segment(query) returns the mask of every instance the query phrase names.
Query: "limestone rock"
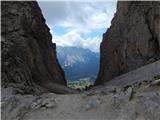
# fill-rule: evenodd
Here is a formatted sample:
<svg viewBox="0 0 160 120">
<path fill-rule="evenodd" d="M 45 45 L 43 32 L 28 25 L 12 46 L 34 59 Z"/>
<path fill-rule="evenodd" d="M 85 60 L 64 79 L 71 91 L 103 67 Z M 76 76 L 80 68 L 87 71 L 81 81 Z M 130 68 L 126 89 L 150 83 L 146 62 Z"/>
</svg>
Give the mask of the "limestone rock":
<svg viewBox="0 0 160 120">
<path fill-rule="evenodd" d="M 3 120 L 18 120 L 22 119 L 22 118 L 27 112 L 30 108 L 30 105 L 32 102 L 36 97 L 34 96 L 29 96 L 13 95 L 6 95 L 2 97 L 1 101 L 2 117 Z"/>
<path fill-rule="evenodd" d="M 40 119 L 49 120 L 56 118 L 56 120 L 76 119 L 77 120 L 89 119 L 98 120 L 159 120 L 160 112 L 160 86 L 157 87 L 150 84 L 156 81 L 152 80 L 154 81 L 143 83 L 146 81 L 143 81 L 137 86 L 138 83 L 132 84 L 130 86 L 126 86 L 119 88 L 115 86 L 99 86 L 99 89 L 97 89 L 95 95 L 93 90 L 91 94 L 89 96 L 87 91 L 82 94 L 76 94 L 60 95 L 52 93 L 45 93 L 41 95 L 22 95 L 18 94 L 14 95 L 7 94 L 12 89 L 2 89 L 7 91 L 3 95 L 1 99 L 2 119 L 5 120 L 36 120 Z M 107 92 L 107 94 L 101 94 L 101 92 Z M 114 92 L 110 88 L 116 89 Z"/>
<path fill-rule="evenodd" d="M 45 25 L 45 21 L 37 4 L 37 2 L 30 1 L 26 2 L 1 2 L 2 14 L 2 93 L 1 100 L 2 120 L 37 120 L 41 119 L 48 120 L 54 119 L 61 120 L 71 119 L 82 120 L 90 119 L 95 120 L 159 120 L 160 112 L 160 94 L 159 79 L 154 80 L 147 79 L 159 74 L 155 71 L 160 69 L 159 67 L 152 69 L 153 65 L 158 66 L 160 61 L 157 62 L 149 67 L 140 69 L 137 71 L 133 71 L 129 74 L 137 75 L 136 80 L 132 78 L 128 79 L 128 74 L 119 77 L 119 81 L 113 79 L 113 82 L 97 86 L 87 91 L 83 91 L 82 94 L 77 94 L 59 95 L 54 93 L 74 93 L 78 92 L 66 87 L 66 83 L 62 69 L 60 67 L 56 58 L 55 45 L 51 43 L 51 36 L 49 32 L 49 28 Z M 101 45 L 101 65 L 99 78 L 97 84 L 101 83 L 114 77 L 143 65 L 142 63 L 147 64 L 154 61 L 159 58 L 159 33 L 159 2 L 118 2 L 118 11 L 113 20 L 110 30 L 104 35 L 104 39 Z M 145 74 L 144 69 L 151 72 L 145 79 L 147 80 L 139 79 L 138 73 Z M 41 93 L 44 92 L 50 92 L 52 93 L 37 94 L 33 95 L 33 93 Z"/>
<path fill-rule="evenodd" d="M 36 98 L 33 102 L 32 100 L 31 107 L 32 109 L 45 108 L 55 108 L 56 106 L 55 95 L 53 94 L 44 94 L 46 95 L 42 94 L 39 98 L 38 96 L 37 99 Z"/>
<path fill-rule="evenodd" d="M 56 45 L 52 43 L 52 37 L 46 24 L 45 25 L 45 20 L 38 5 L 36 1 L 28 1 L 24 2 L 18 1 L 2 1 L 1 4 L 1 10 L 2 8 L 1 15 L 2 19 L 1 20 L 1 31 L 2 39 L 1 43 L 2 49 L 2 86 L 7 88 L 10 84 L 14 84 L 14 87 L 21 90 L 23 93 L 40 93 L 50 91 L 58 93 L 72 93 L 73 90 L 66 87 L 66 82 L 63 71 L 60 66 L 57 60 L 56 53 Z"/>
<path fill-rule="evenodd" d="M 56 107 L 52 108 L 48 108 L 44 109 L 40 108 L 32 110 L 30 110 L 26 113 L 22 119 L 23 120 L 38 119 L 42 119 L 49 120 L 55 118 L 58 120 L 74 119 L 79 120 L 87 119 L 100 120 L 159 120 L 160 110 L 160 88 L 159 91 L 156 87 L 150 86 L 149 87 L 150 83 L 146 83 L 148 84 L 146 86 L 142 85 L 135 89 L 133 86 L 119 90 L 118 90 L 114 93 L 111 92 L 106 95 L 107 94 L 99 94 L 100 92 L 96 94 L 89 96 L 84 93 L 85 94 L 64 95 L 45 95 L 48 96 L 52 96 L 50 97 L 45 97 L 39 96 L 45 100 L 51 100 L 50 103 L 52 103 L 53 98 L 56 102 Z M 106 87 L 108 86 L 104 86 L 102 87 Z M 132 95 L 132 100 L 131 98 Z"/>
<path fill-rule="evenodd" d="M 160 86 L 160 79 L 158 79 L 154 81 L 150 84 L 153 86 Z"/>
<path fill-rule="evenodd" d="M 99 107 L 102 102 L 101 99 L 96 96 L 92 96 L 88 97 L 88 98 L 85 102 L 84 104 L 83 102 L 80 108 L 81 111 L 86 111 L 96 109 Z"/>
<path fill-rule="evenodd" d="M 159 59 L 160 57 L 160 6 L 160 2 L 151 2 L 145 1 L 147 2 L 133 1 L 119 1 L 117 7 L 117 11 L 112 21 L 111 26 L 106 32 L 103 36 L 103 40 L 100 47 L 100 69 L 98 77 L 96 81 L 96 85 L 107 81 L 113 79 L 113 78 L 125 73 L 133 70 L 140 67 L 153 62 Z"/>
</svg>

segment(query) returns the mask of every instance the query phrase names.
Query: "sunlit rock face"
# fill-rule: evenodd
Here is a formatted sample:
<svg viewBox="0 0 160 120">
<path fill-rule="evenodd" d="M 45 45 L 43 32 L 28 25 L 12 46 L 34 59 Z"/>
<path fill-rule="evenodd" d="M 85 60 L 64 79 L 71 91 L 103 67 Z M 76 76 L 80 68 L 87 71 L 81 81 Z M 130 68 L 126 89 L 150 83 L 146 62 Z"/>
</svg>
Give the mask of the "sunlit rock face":
<svg viewBox="0 0 160 120">
<path fill-rule="evenodd" d="M 112 21 L 112 25 L 111 26 L 103 36 L 103 40 L 101 44 L 100 51 L 100 69 L 98 77 L 95 84 L 99 84 L 107 81 L 113 79 L 113 78 L 122 74 L 128 72 L 152 62 L 157 61 L 160 57 L 160 2 L 139 2 L 132 1 L 128 2 L 120 1 L 117 6 L 117 11 Z"/>
<path fill-rule="evenodd" d="M 1 2 L 2 8 L 2 22 L 1 20 L 2 26 L 1 32 L 2 36 L 2 40 L 1 42 L 2 48 L 2 87 L 15 87 L 21 89 L 21 92 L 29 93 L 34 92 L 43 92 L 50 91 L 59 93 L 63 93 L 72 92 L 66 87 L 66 82 L 63 71 L 60 66 L 57 60 L 56 53 L 56 45 L 51 42 L 52 37 L 46 24 L 45 25 L 45 20 L 37 3 L 32 1 L 28 2 L 22 2 L 19 1 L 15 2 Z"/>
</svg>

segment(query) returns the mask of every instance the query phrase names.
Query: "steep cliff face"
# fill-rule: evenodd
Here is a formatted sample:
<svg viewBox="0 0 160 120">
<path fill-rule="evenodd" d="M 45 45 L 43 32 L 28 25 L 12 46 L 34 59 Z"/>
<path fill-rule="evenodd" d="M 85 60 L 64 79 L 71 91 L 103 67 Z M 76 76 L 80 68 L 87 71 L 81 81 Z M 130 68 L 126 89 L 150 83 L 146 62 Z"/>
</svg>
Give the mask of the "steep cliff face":
<svg viewBox="0 0 160 120">
<path fill-rule="evenodd" d="M 101 44 L 100 51 L 101 51 L 100 64 L 100 69 L 98 77 L 95 84 L 99 84 L 107 81 L 110 80 L 115 77 L 140 67 L 153 62 L 159 59 L 160 57 L 160 2 L 138 2 L 132 1 L 128 2 L 120 1 L 117 6 L 117 11 L 112 21 L 112 25 L 111 26 L 103 36 L 103 40 Z"/>
<path fill-rule="evenodd" d="M 1 31 L 2 39 L 1 43 L 2 47 L 2 87 L 15 87 L 22 90 L 22 92 L 41 92 L 50 91 L 60 93 L 65 93 L 73 91 L 66 87 L 66 82 L 63 71 L 60 66 L 57 60 L 56 53 L 56 45 L 51 42 L 52 37 L 46 24 L 45 25 L 45 20 L 38 5 L 36 1 L 22 2 L 5 2 L 5 1 L 1 3 L 2 12 Z"/>
<path fill-rule="evenodd" d="M 45 25 L 45 21 L 36 2 L 21 2 L 1 2 L 2 7 L 2 30 L 1 28 L 2 39 L 1 43 L 2 49 L 2 71 L 1 108 L 2 120 L 36 120 L 43 119 L 48 120 L 56 118 L 58 120 L 74 119 L 79 120 L 89 119 L 100 120 L 154 120 L 159 120 L 160 112 L 160 60 L 137 70 L 130 72 L 102 85 L 96 86 L 89 90 L 80 92 L 84 94 L 76 94 L 60 95 L 52 93 L 77 93 L 77 91 L 67 88 L 63 72 L 57 61 L 55 52 L 56 46 L 51 41 L 51 36 L 49 32 L 49 28 Z M 160 30 L 160 10 L 160 6 L 159 2 L 118 2 L 118 11 L 112 22 L 112 25 L 108 32 L 104 34 L 104 38 L 101 47 L 101 64 L 100 73 L 97 80 L 97 84 L 101 83 L 121 74 L 134 69 L 138 67 L 159 59 L 160 47 L 160 38 L 159 34 Z M 32 95 L 34 93 L 41 93 L 43 92 L 49 92 L 44 94 Z M 147 72 L 145 79 L 142 79 L 141 74 L 144 76 Z M 30 93 L 26 95 L 25 93 Z"/>
</svg>

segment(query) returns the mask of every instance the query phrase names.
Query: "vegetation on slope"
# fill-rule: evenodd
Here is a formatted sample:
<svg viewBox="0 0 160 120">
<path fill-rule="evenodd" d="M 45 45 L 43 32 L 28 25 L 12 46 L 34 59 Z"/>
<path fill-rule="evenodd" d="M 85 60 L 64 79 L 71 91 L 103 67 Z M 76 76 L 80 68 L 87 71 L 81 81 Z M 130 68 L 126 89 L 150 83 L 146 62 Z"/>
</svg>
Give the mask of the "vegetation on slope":
<svg viewBox="0 0 160 120">
<path fill-rule="evenodd" d="M 68 87 L 75 89 L 85 89 L 86 87 L 90 87 L 89 86 L 94 84 L 95 83 L 91 80 L 87 79 L 79 79 L 81 80 L 74 81 L 68 80 L 67 85 L 68 83 Z"/>
</svg>

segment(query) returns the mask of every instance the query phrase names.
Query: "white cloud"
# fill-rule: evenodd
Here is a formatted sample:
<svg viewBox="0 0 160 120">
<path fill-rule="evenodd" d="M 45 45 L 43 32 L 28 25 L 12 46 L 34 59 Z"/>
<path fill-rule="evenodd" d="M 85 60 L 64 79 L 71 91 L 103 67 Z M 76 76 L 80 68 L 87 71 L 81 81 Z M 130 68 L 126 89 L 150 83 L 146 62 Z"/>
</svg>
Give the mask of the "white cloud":
<svg viewBox="0 0 160 120">
<path fill-rule="evenodd" d="M 97 38 L 98 37 L 83 39 L 85 38 L 82 38 L 80 34 L 79 34 L 74 31 L 70 31 L 72 32 L 69 32 L 61 36 L 54 35 L 53 42 L 54 42 L 59 46 L 64 46 L 62 47 L 69 46 L 73 46 L 85 48 L 89 49 L 94 52 L 99 52 L 99 45 L 101 41 L 101 39 Z M 53 32 L 52 34 L 54 34 Z"/>
<path fill-rule="evenodd" d="M 102 39 L 98 37 L 96 37 L 92 38 L 88 36 L 88 38 L 83 38 L 83 34 L 86 34 L 92 32 L 93 30 L 97 30 L 105 29 L 105 30 L 109 27 L 111 23 L 111 19 L 112 19 L 116 10 L 116 2 L 90 2 L 75 2 L 67 1 L 59 2 L 61 1 L 50 2 L 52 1 L 48 2 L 41 1 L 39 4 L 41 8 L 47 23 L 51 29 L 51 32 L 53 36 L 53 43 L 54 41 L 57 45 L 64 46 L 75 46 L 80 47 L 87 48 L 93 51 L 99 51 L 99 45 Z M 68 32 L 63 35 L 59 36 L 54 33 L 54 26 L 60 26 L 67 27 Z"/>
<path fill-rule="evenodd" d="M 44 1 L 40 1 L 39 4 L 46 19 L 48 25 L 51 27 L 55 25 L 63 25 L 67 27 L 78 28 L 85 27 L 88 29 L 92 29 L 98 26 L 98 28 L 104 27 L 106 28 L 110 26 L 110 22 L 113 17 L 114 13 L 116 9 L 116 2 L 75 2 L 71 1 L 67 2 L 68 1 L 60 2 L 56 1 L 54 2 L 49 1 L 49 2 Z"/>
</svg>

